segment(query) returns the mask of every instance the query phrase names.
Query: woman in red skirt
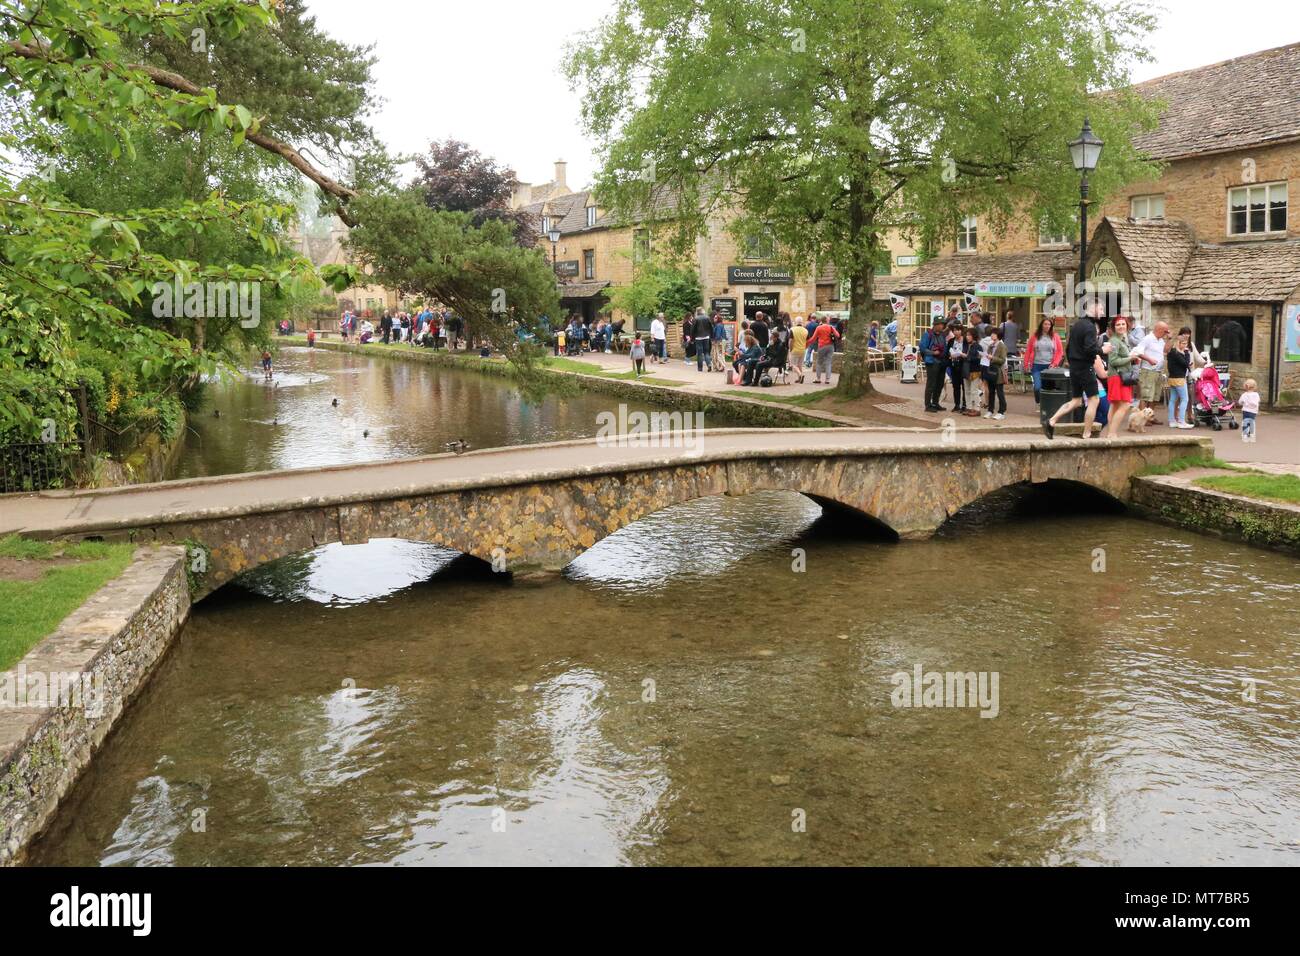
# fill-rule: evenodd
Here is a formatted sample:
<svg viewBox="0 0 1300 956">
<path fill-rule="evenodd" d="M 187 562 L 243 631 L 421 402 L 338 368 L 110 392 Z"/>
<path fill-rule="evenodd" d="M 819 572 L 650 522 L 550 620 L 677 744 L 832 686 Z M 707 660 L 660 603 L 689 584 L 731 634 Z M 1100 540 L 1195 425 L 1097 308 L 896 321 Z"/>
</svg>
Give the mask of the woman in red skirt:
<svg viewBox="0 0 1300 956">
<path fill-rule="evenodd" d="M 1110 415 L 1107 430 L 1104 437 L 1115 437 L 1119 432 L 1130 409 L 1137 377 L 1136 365 L 1140 360 L 1140 355 L 1131 352 L 1127 341 L 1128 321 L 1124 316 L 1117 316 L 1112 323 L 1109 339 L 1111 350 L 1107 358 L 1107 395 L 1110 405 Z"/>
</svg>

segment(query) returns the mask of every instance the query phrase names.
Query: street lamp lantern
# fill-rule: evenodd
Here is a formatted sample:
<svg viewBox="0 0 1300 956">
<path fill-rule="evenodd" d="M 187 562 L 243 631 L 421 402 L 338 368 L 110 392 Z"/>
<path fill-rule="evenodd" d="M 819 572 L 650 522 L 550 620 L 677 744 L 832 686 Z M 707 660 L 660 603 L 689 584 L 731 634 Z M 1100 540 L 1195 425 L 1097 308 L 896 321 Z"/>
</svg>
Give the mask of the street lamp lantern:
<svg viewBox="0 0 1300 956">
<path fill-rule="evenodd" d="M 557 243 L 562 235 L 558 229 L 551 229 L 548 234 L 548 238 L 553 245 Z"/>
<path fill-rule="evenodd" d="M 1087 243 L 1088 230 L 1087 217 L 1089 189 L 1088 174 L 1097 168 L 1103 147 L 1103 141 L 1096 137 L 1091 128 L 1089 120 L 1085 117 L 1079 138 L 1069 143 L 1069 147 L 1074 168 L 1081 173 L 1080 202 L 1080 212 L 1079 217 L 1081 234 L 1078 281 L 1078 292 L 1083 293 L 1086 282 Z M 1083 296 L 1077 296 L 1076 301 L 1083 306 Z"/>
<path fill-rule="evenodd" d="M 1073 165 L 1076 170 L 1086 173 L 1096 169 L 1104 145 L 1103 141 L 1096 137 L 1091 128 L 1089 121 L 1086 117 L 1079 138 L 1069 144 Z"/>
</svg>

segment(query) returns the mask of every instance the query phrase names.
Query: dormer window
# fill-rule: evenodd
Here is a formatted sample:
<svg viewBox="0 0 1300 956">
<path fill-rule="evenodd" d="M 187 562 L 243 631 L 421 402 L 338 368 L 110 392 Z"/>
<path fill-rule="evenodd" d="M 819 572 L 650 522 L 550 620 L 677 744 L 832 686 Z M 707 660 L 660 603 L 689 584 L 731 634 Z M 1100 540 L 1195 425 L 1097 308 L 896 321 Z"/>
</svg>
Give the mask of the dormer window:
<svg viewBox="0 0 1300 956">
<path fill-rule="evenodd" d="M 593 205 L 586 206 L 586 226 L 590 228 L 595 226 L 597 218 L 597 207 Z"/>
<path fill-rule="evenodd" d="M 543 215 L 541 221 L 541 233 L 550 233 L 552 226 L 552 218 L 548 215 Z"/>
</svg>

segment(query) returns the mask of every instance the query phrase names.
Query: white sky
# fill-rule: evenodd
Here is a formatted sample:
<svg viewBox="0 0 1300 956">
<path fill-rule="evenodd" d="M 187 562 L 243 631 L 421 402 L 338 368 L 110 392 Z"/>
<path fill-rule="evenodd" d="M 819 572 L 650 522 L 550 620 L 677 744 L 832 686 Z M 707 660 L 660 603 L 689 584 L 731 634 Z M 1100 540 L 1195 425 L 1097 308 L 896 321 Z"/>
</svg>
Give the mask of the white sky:
<svg viewBox="0 0 1300 956">
<path fill-rule="evenodd" d="M 578 95 L 570 90 L 559 69 L 565 42 L 591 26 L 612 6 L 611 0 L 567 0 L 561 3 L 536 3 L 525 0 L 307 0 L 321 27 L 338 39 L 375 46 L 377 91 L 383 102 L 374 123 L 381 138 L 393 152 L 421 152 L 430 141 L 453 136 L 514 169 L 522 182 L 550 181 L 555 159 L 567 159 L 570 188 L 587 186 L 594 171 L 592 148 L 579 128 Z M 1141 65 L 1133 77 L 1137 81 L 1300 40 L 1300 1 L 1288 0 L 1158 0 L 1165 9 L 1161 25 L 1148 42 L 1156 62 Z"/>
</svg>

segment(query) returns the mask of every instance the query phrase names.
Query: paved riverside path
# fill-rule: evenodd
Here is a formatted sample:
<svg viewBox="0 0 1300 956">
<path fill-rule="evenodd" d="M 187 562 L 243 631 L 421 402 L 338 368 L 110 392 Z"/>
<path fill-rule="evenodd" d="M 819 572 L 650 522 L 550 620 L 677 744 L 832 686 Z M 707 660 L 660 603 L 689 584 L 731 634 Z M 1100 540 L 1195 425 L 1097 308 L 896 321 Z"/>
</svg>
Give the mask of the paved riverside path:
<svg viewBox="0 0 1300 956">
<path fill-rule="evenodd" d="M 191 479 L 99 490 L 49 491 L 36 494 L 0 496 L 0 534 L 19 533 L 42 536 L 75 535 L 297 510 L 522 485 L 681 465 L 794 458 L 975 454 L 997 456 L 1074 451 L 1103 456 L 1149 448 L 1177 455 L 1195 454 L 1201 446 L 1189 436 L 1129 437 L 1106 441 L 1059 437 L 1052 443 L 1040 435 L 961 432 L 947 435 L 932 429 L 720 429 L 684 434 L 694 447 L 643 447 L 593 439 L 492 449 L 388 461 Z M 674 433 L 660 434 L 660 443 L 672 443 Z"/>
</svg>

